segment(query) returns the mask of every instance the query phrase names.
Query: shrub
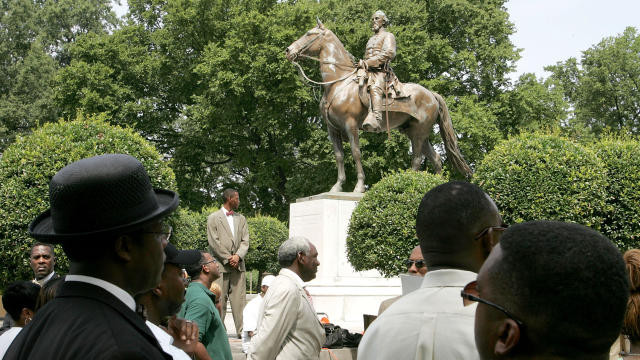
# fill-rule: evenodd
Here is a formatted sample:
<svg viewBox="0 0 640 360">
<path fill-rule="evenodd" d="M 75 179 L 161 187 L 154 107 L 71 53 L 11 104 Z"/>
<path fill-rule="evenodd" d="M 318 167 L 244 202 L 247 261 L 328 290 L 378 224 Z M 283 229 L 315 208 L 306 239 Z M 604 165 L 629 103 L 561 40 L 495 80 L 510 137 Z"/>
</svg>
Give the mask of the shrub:
<svg viewBox="0 0 640 360">
<path fill-rule="evenodd" d="M 558 136 L 535 133 L 520 135 L 500 143 L 488 154 L 477 168 L 473 181 L 481 186 L 495 201 L 506 223 L 517 223 L 533 220 L 553 220 L 579 223 L 599 230 L 602 224 L 603 218 L 601 211 L 605 206 L 607 182 L 606 171 L 602 162 L 593 152 L 567 139 Z"/>
<path fill-rule="evenodd" d="M 432 188 L 446 182 L 442 176 L 407 170 L 401 172 L 393 173 L 383 178 L 368 190 L 353 212 L 351 217 L 346 241 L 348 258 L 355 270 L 359 271 L 372 269 L 376 269 L 389 278 L 407 270 L 403 262 L 408 257 L 412 249 L 419 243 L 416 236 L 415 225 L 417 210 L 423 195 Z"/>
<path fill-rule="evenodd" d="M 607 170 L 609 180 L 606 190 L 607 194 L 606 201 L 607 205 L 604 213 L 604 220 L 601 231 L 613 241 L 623 251 L 634 248 L 640 248 L 640 141 L 627 139 L 619 139 L 608 137 L 592 145 L 592 148 L 603 162 Z"/>
<path fill-rule="evenodd" d="M 288 229 L 286 225 L 276 218 L 258 215 L 258 216 L 247 219 L 249 229 L 250 247 L 245 259 L 247 270 L 258 270 L 260 274 L 267 272 L 277 274 L 280 268 L 277 256 L 279 246 L 288 238 Z"/>
<path fill-rule="evenodd" d="M 208 213 L 202 212 L 195 212 L 187 209 L 179 208 L 168 220 L 173 228 L 173 233 L 170 240 L 179 250 L 188 250 L 192 249 L 201 250 L 208 250 L 207 229 L 207 225 L 206 224 Z"/>
<path fill-rule="evenodd" d="M 132 130 L 107 125 L 103 115 L 87 118 L 80 115 L 76 121 L 52 123 L 44 126 L 28 136 L 19 138 L 4 151 L 0 163 L 0 252 L 2 256 L 0 267 L 0 288 L 4 288 L 8 282 L 20 279 L 31 279 L 33 275 L 29 267 L 28 252 L 33 240 L 28 234 L 28 225 L 38 215 L 49 207 L 48 188 L 49 182 L 55 173 L 67 164 L 88 157 L 108 153 L 123 153 L 132 155 L 141 161 L 149 174 L 153 186 L 176 190 L 175 175 L 152 145 Z M 63 255 L 61 248 L 57 245 L 56 253 L 58 260 L 55 268 L 65 273 L 69 263 Z"/>
</svg>

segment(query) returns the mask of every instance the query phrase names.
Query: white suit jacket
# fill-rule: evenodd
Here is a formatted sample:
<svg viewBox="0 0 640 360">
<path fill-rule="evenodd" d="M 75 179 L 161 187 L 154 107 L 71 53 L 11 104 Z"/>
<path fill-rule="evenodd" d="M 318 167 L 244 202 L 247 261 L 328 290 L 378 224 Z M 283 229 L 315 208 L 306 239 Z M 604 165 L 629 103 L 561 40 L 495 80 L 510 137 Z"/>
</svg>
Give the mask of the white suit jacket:
<svg viewBox="0 0 640 360">
<path fill-rule="evenodd" d="M 265 294 L 258 321 L 257 333 L 252 339 L 249 349 L 248 359 L 259 360 L 269 360 L 318 359 L 323 344 L 325 340 L 325 332 L 316 315 L 315 311 L 302 287 L 303 282 L 296 274 L 287 269 L 282 269 Z"/>
</svg>

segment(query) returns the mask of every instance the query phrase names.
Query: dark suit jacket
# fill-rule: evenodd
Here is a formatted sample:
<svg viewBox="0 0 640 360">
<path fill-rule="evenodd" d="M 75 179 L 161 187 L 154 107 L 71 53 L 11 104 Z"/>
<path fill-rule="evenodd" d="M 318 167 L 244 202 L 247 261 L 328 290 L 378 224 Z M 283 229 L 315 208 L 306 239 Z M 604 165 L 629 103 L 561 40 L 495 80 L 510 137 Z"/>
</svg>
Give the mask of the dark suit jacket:
<svg viewBox="0 0 640 360">
<path fill-rule="evenodd" d="M 165 354 L 143 319 L 110 293 L 99 287 L 87 283 L 72 281 L 65 282 L 57 297 L 48 303 L 35 315 L 33 319 L 18 335 L 9 348 L 4 358 L 5 360 L 24 359 L 171 359 L 170 355 Z"/>
</svg>

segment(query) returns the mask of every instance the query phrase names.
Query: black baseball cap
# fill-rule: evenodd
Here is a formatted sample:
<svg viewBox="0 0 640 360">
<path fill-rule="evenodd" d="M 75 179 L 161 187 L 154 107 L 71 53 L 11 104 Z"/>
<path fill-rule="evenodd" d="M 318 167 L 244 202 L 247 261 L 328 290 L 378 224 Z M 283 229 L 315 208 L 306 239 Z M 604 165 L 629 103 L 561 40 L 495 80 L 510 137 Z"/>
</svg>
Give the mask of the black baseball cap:
<svg viewBox="0 0 640 360">
<path fill-rule="evenodd" d="M 200 251 L 196 250 L 178 250 L 172 243 L 168 243 L 164 250 L 166 256 L 165 263 L 166 264 L 187 265 L 191 264 L 196 263 L 201 259 L 201 255 Z"/>
</svg>

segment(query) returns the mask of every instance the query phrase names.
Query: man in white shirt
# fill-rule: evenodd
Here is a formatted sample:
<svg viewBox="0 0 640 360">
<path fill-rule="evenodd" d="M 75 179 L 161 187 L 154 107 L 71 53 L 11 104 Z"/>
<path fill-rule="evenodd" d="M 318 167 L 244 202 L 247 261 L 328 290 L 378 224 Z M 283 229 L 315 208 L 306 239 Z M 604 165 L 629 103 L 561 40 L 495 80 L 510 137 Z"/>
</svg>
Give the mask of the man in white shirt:
<svg viewBox="0 0 640 360">
<path fill-rule="evenodd" d="M 279 248 L 278 259 L 282 268 L 265 295 L 257 326 L 258 330 L 251 342 L 249 350 L 248 359 L 259 360 L 309 360 L 318 359 L 325 336 L 324 328 L 320 323 L 309 297 L 304 288 L 304 283 L 315 278 L 319 264 L 317 251 L 314 245 L 303 237 L 292 237 L 283 243 Z"/>
<path fill-rule="evenodd" d="M 61 245 L 70 262 L 70 271 L 56 297 L 36 313 L 32 321 L 16 338 L 5 355 L 5 359 L 29 359 L 45 357 L 49 359 L 169 359 L 144 321 L 135 311 L 136 306 L 133 296 L 156 287 L 160 281 L 165 257 L 164 250 L 171 233 L 171 227 L 163 223 L 162 219 L 178 207 L 178 195 L 172 191 L 153 188 L 143 165 L 135 158 L 122 154 L 106 154 L 76 161 L 66 166 L 53 176 L 49 186 L 50 209 L 38 216 L 29 226 L 30 235 L 39 241 Z"/>
<path fill-rule="evenodd" d="M 424 259 L 429 270 L 424 277 L 421 288 L 400 298 L 369 326 L 358 348 L 358 359 L 425 359 L 469 360 L 478 359 L 474 341 L 474 316 L 475 306 L 464 307 L 460 298 L 460 292 L 466 284 L 475 279 L 477 273 L 504 229 L 501 217 L 495 204 L 487 194 L 477 186 L 466 182 L 450 182 L 434 188 L 425 194 L 420 204 L 416 220 L 416 228 Z"/>
<path fill-rule="evenodd" d="M 247 353 L 251 339 L 256 331 L 259 312 L 262 304 L 264 295 L 275 278 L 273 275 L 267 275 L 262 279 L 261 286 L 261 291 L 259 294 L 246 304 L 243 313 L 243 322 L 242 345 L 242 349 L 244 353 Z"/>
</svg>

